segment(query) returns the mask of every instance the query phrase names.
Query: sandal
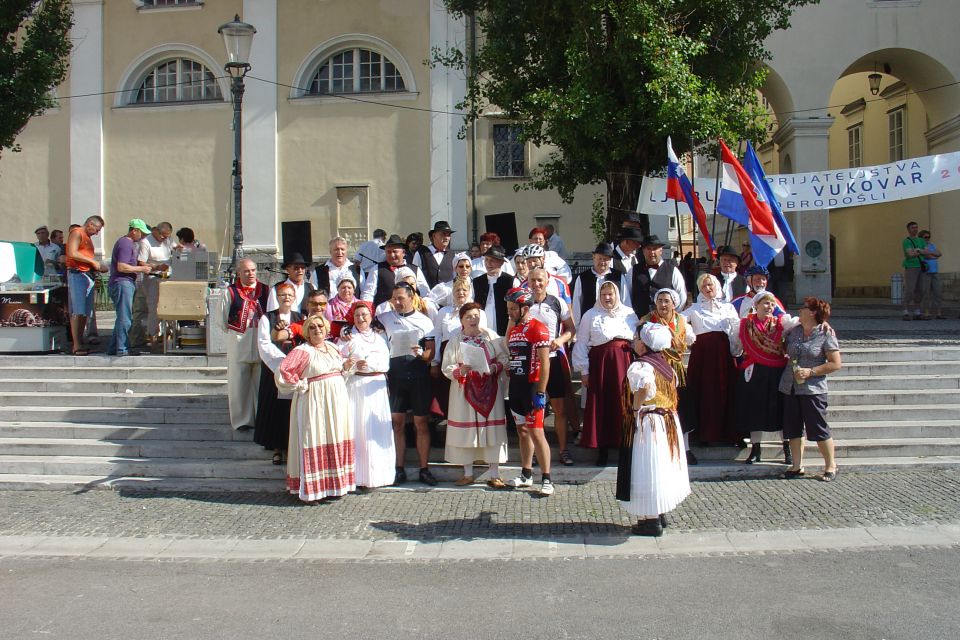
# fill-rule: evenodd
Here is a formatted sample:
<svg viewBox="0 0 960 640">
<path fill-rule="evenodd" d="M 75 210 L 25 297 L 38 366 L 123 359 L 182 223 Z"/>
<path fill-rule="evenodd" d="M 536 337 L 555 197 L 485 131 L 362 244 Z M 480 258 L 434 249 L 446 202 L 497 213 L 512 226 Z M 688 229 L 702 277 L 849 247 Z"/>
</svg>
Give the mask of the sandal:
<svg viewBox="0 0 960 640">
<path fill-rule="evenodd" d="M 498 490 L 505 489 L 507 485 L 501 478 L 497 477 L 498 478 L 492 478 L 487 481 L 486 484 L 489 488 Z"/>
<path fill-rule="evenodd" d="M 454 482 L 454 486 L 467 486 L 473 484 L 474 480 L 474 476 L 464 476 Z"/>
<path fill-rule="evenodd" d="M 562 464 L 566 466 L 570 466 L 574 465 L 574 461 L 571 456 L 568 449 L 564 449 L 560 451 L 560 460 Z"/>
<path fill-rule="evenodd" d="M 782 475 L 782 478 L 787 479 L 793 479 L 800 478 L 805 476 L 805 470 L 801 468 L 796 470 L 790 469 L 786 470 Z"/>
<path fill-rule="evenodd" d="M 272 464 L 278 466 L 282 464 L 283 463 L 282 454 L 281 452 L 275 452 L 273 455 L 272 460 Z"/>
<path fill-rule="evenodd" d="M 838 472 L 838 468 L 833 471 L 825 471 L 819 479 L 823 482 L 831 482 L 837 479 Z"/>
<path fill-rule="evenodd" d="M 72 355 L 77 356 L 88 356 L 90 353 L 90 351 L 85 349 L 81 349 L 77 350 L 73 350 Z"/>
</svg>

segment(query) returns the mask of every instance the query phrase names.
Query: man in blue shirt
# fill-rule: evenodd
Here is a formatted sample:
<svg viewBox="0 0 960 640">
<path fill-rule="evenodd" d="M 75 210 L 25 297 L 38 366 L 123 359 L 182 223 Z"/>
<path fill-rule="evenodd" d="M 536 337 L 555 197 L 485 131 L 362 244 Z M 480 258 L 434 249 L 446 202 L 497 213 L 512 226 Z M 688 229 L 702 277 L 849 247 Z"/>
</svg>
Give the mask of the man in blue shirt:
<svg viewBox="0 0 960 640">
<path fill-rule="evenodd" d="M 938 274 L 938 259 L 942 254 L 931 241 L 931 233 L 927 230 L 921 230 L 919 236 L 926 244 L 925 251 L 921 259 L 925 266 L 922 288 L 924 295 L 924 305 L 926 309 L 923 319 L 928 320 L 934 317 L 938 319 L 946 319 L 942 312 L 942 286 Z"/>
<path fill-rule="evenodd" d="M 107 355 L 124 356 L 128 354 L 128 335 L 132 322 L 132 309 L 137 273 L 148 274 L 156 268 L 150 265 L 138 265 L 138 256 L 139 242 L 150 230 L 142 219 L 132 219 L 128 224 L 128 233 L 118 239 L 113 247 L 108 288 L 109 294 L 116 310 L 116 317 L 114 330 L 107 349 Z"/>
</svg>

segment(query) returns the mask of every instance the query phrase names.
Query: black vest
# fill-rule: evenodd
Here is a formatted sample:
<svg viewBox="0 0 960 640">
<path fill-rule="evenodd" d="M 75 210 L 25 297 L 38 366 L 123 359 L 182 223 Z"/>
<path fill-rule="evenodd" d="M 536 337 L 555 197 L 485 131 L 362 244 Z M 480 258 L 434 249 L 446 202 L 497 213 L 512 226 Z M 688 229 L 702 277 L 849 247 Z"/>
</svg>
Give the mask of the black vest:
<svg viewBox="0 0 960 640">
<path fill-rule="evenodd" d="M 325 264 L 315 267 L 315 272 L 318 285 L 317 288 L 322 291 L 326 291 L 328 294 L 335 295 L 335 293 L 331 288 L 331 284 L 336 284 L 330 282 L 329 266 Z M 358 264 L 352 264 L 349 268 L 349 272 L 353 275 L 355 282 L 355 287 L 359 293 L 360 281 L 360 269 Z"/>
<path fill-rule="evenodd" d="M 595 305 L 597 292 L 597 277 L 593 270 L 589 269 L 579 275 L 580 283 L 581 297 L 580 306 L 581 314 L 585 313 Z M 603 280 L 608 282 L 612 282 L 617 285 L 618 289 L 622 288 L 622 280 L 623 272 L 611 269 L 608 273 L 604 275 Z M 622 290 L 620 293 L 621 302 L 623 301 L 624 293 Z"/>
<path fill-rule="evenodd" d="M 508 320 L 505 297 L 508 291 L 513 287 L 514 277 L 508 274 L 502 273 L 493 285 L 496 319 L 496 331 L 498 335 L 505 336 Z M 485 309 L 489 291 L 489 277 L 485 274 L 473 279 L 474 302 L 479 304 Z"/>
<path fill-rule="evenodd" d="M 293 340 L 288 340 L 280 342 L 270 339 L 284 354 L 289 354 L 298 343 Z M 275 325 L 279 318 L 279 310 L 275 310 L 263 314 L 268 318 L 271 328 Z M 290 324 L 299 323 L 305 319 L 305 316 L 292 309 L 290 315 Z"/>
<path fill-rule="evenodd" d="M 236 282 L 229 285 L 230 294 L 230 305 L 227 322 L 228 326 L 237 326 L 240 319 L 240 313 L 243 306 L 243 297 L 240 291 L 241 287 Z M 255 299 L 259 306 L 259 313 L 262 315 L 267 307 L 267 303 L 269 299 L 270 287 L 258 281 L 255 287 Z"/>
<path fill-rule="evenodd" d="M 655 307 L 654 298 L 656 291 L 663 288 L 673 288 L 672 279 L 676 268 L 671 261 L 665 260 L 658 268 L 652 279 L 650 278 L 646 264 L 636 264 L 632 270 L 631 295 L 632 306 L 638 317 L 642 317 L 648 313 Z"/>
<path fill-rule="evenodd" d="M 385 261 L 377 264 L 377 285 L 374 294 L 373 305 L 375 310 L 381 304 L 392 297 L 394 287 L 396 283 L 394 271 L 390 267 L 389 263 Z M 411 270 L 416 274 L 421 271 L 414 265 L 408 263 L 403 265 Z"/>
<path fill-rule="evenodd" d="M 454 269 L 453 259 L 456 252 L 448 249 L 444 254 L 442 261 L 438 264 L 432 252 L 429 247 L 421 247 L 419 250 L 421 265 L 426 281 L 431 289 L 441 282 L 448 282 L 453 279 Z"/>
</svg>

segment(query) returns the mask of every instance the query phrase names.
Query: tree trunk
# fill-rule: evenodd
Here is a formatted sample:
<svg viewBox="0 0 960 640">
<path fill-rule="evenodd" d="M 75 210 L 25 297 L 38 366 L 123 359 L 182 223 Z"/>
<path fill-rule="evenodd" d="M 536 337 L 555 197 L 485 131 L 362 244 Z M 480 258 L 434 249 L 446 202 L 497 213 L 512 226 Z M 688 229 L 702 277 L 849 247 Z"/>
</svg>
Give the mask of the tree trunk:
<svg viewBox="0 0 960 640">
<path fill-rule="evenodd" d="M 607 241 L 613 241 L 621 229 L 623 221 L 632 213 L 637 213 L 637 206 L 641 188 L 644 168 L 632 163 L 619 163 L 608 172 L 606 180 L 607 192 Z M 647 216 L 641 214 L 640 219 L 644 235 L 649 234 L 649 221 Z"/>
</svg>

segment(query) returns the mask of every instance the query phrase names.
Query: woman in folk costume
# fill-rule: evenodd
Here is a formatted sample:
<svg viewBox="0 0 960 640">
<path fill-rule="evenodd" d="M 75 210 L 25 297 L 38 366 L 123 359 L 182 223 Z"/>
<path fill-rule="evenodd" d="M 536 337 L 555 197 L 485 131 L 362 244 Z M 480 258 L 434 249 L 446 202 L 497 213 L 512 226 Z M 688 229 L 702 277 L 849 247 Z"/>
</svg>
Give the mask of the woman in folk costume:
<svg viewBox="0 0 960 640">
<path fill-rule="evenodd" d="M 336 346 L 326 340 L 329 330 L 328 322 L 322 315 L 313 314 L 302 324 L 306 343 L 295 348 L 283 360 L 276 375 L 278 391 L 293 394 L 288 450 L 287 477 L 287 489 L 309 505 L 325 498 L 337 498 L 355 489 L 355 470 L 353 433 L 350 405 L 342 373 L 344 362 Z"/>
<path fill-rule="evenodd" d="M 294 336 L 291 325 L 302 322 L 302 316 L 292 309 L 296 296 L 295 287 L 286 281 L 275 286 L 275 294 L 280 307 L 263 315 L 258 323 L 258 349 L 262 363 L 255 424 L 254 442 L 274 451 L 272 461 L 274 465 L 281 465 L 288 445 L 289 435 L 291 396 L 287 394 L 279 394 L 275 380 L 276 373 L 285 356 L 301 341 Z"/>
<path fill-rule="evenodd" d="M 443 374 L 452 381 L 450 388 L 445 450 L 445 458 L 448 462 L 464 465 L 464 477 L 454 483 L 461 487 L 474 482 L 473 461 L 482 460 L 490 465 L 490 476 L 486 485 L 500 490 L 506 486 L 499 474 L 499 464 L 507 461 L 507 436 L 504 397 L 504 371 L 509 359 L 503 340 L 493 331 L 482 326 L 483 310 L 479 303 L 471 302 L 460 307 L 459 314 L 462 330 L 450 339 L 444 352 L 442 363 Z M 489 373 L 479 373 L 465 363 L 465 352 L 468 346 L 482 350 L 489 369 Z"/>
<path fill-rule="evenodd" d="M 739 330 L 732 342 L 732 348 L 735 355 L 741 355 L 735 386 L 734 414 L 736 427 L 744 435 L 749 434 L 752 446 L 745 463 L 752 464 L 761 460 L 761 441 L 764 432 L 775 433 L 776 440 L 782 444 L 786 464 L 793 464 L 788 441 L 784 441 L 781 428 L 783 417 L 783 397 L 779 392 L 779 385 L 787 360 L 784 341 L 785 333 L 799 324 L 799 319 L 785 314 L 778 316 L 773 315 L 778 303 L 773 293 L 761 290 L 753 299 L 753 310 L 739 323 Z"/>
<path fill-rule="evenodd" d="M 696 337 L 686 320 L 676 309 L 680 299 L 679 294 L 671 288 L 662 288 L 655 293 L 655 308 L 641 319 L 641 323 L 652 322 L 661 324 L 670 329 L 672 336 L 671 346 L 661 352 L 677 374 L 678 384 L 678 413 L 684 433 L 684 446 L 688 465 L 696 465 L 699 461 L 690 449 L 689 436 L 695 425 L 696 407 L 687 386 L 686 367 L 683 362 L 683 357 L 688 347 L 695 343 Z"/>
<path fill-rule="evenodd" d="M 639 358 L 627 370 L 627 381 L 634 394 L 635 428 L 625 430 L 616 487 L 616 497 L 627 512 L 639 518 L 632 531 L 639 535 L 661 536 L 667 523 L 665 514 L 678 506 L 690 493 L 690 488 L 686 461 L 682 448 L 682 434 L 677 415 L 676 373 L 661 352 L 671 346 L 672 334 L 663 324 L 647 323 L 640 327 L 634 340 L 634 349 Z"/>
<path fill-rule="evenodd" d="M 348 325 L 341 334 L 338 344 L 345 361 L 347 394 L 349 398 L 354 434 L 356 483 L 358 487 L 373 488 L 391 484 L 394 479 L 395 448 L 386 378 L 385 374 L 389 367 L 389 348 L 383 335 L 372 329 L 372 303 L 364 301 L 355 301 L 347 315 Z"/>
<path fill-rule="evenodd" d="M 695 415 L 687 417 L 697 431 L 699 441 L 703 443 L 718 444 L 742 443 L 742 439 L 738 439 L 733 425 L 732 414 L 733 389 L 736 369 L 730 346 L 730 336 L 738 330 L 739 316 L 732 304 L 721 301 L 722 289 L 717 278 L 711 274 L 703 274 L 696 279 L 700 293 L 696 302 L 681 313 L 697 337 L 691 348 L 686 381 Z"/>
<path fill-rule="evenodd" d="M 442 374 L 442 359 L 447 343 L 461 331 L 461 324 L 460 311 L 463 306 L 472 300 L 472 281 L 467 277 L 457 276 L 452 283 L 450 296 L 451 302 L 438 311 L 434 325 L 434 340 L 435 348 L 431 371 L 436 406 L 431 408 L 434 413 L 441 416 L 447 416 L 450 389 L 450 380 Z M 481 314 L 481 328 L 486 328 L 485 314 Z"/>
<path fill-rule="evenodd" d="M 582 385 L 586 390 L 586 405 L 580 442 L 580 447 L 600 449 L 605 457 L 606 449 L 619 447 L 622 439 L 622 425 L 624 421 L 620 385 L 633 358 L 632 338 L 639 323 L 636 315 L 632 308 L 621 303 L 619 289 L 614 282 L 605 282 L 601 285 L 595 305 L 584 313 L 577 328 L 576 341 L 572 354 L 572 366 L 581 372 Z"/>
<path fill-rule="evenodd" d="M 470 300 L 473 296 L 471 279 L 472 269 L 472 261 L 469 254 L 462 252 L 455 255 L 453 260 L 454 276 L 452 280 L 447 282 L 441 282 L 434 286 L 430 293 L 430 297 L 439 309 L 452 304 L 452 291 L 454 283 L 458 278 L 466 278 L 471 284 L 469 295 Z"/>
</svg>

